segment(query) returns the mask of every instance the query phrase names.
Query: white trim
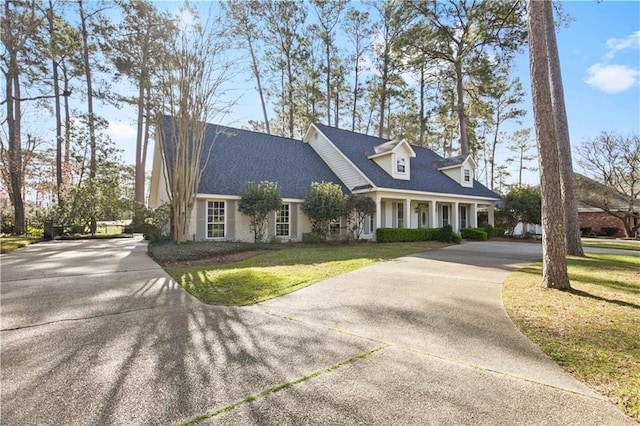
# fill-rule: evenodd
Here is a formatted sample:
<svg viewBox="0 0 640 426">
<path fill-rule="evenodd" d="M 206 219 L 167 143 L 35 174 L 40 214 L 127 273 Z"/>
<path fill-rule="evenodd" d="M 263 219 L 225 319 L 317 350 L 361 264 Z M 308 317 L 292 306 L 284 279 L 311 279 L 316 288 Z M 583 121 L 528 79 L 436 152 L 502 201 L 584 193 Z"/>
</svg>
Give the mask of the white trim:
<svg viewBox="0 0 640 426">
<path fill-rule="evenodd" d="M 228 224 L 227 221 L 228 205 L 227 200 L 219 199 L 210 199 L 206 201 L 205 216 L 205 240 L 222 240 L 226 239 L 227 235 L 227 228 Z M 223 225 L 223 236 L 219 237 L 209 236 L 209 225 L 212 224 L 212 225 L 219 224 L 219 222 L 209 222 L 209 203 L 217 203 L 223 203 L 224 218 L 222 223 Z M 215 210 L 215 205 L 211 208 Z"/>
<path fill-rule="evenodd" d="M 202 193 L 197 193 L 195 198 L 203 198 L 208 200 L 210 199 L 235 200 L 239 200 L 243 197 L 235 195 L 208 194 Z M 282 198 L 282 203 L 303 203 L 305 199 Z"/>
<path fill-rule="evenodd" d="M 291 238 L 291 203 L 283 203 L 275 214 L 274 227 L 275 225 L 274 233 L 275 237 L 280 238 Z M 287 206 L 287 222 L 279 222 L 278 219 L 279 214 L 284 206 Z M 278 224 L 287 224 L 287 231 L 288 231 L 286 235 L 278 235 Z"/>
<path fill-rule="evenodd" d="M 500 201 L 500 198 L 493 198 L 449 193 L 439 193 L 425 192 L 414 190 L 402 190 L 387 188 L 380 188 L 376 187 L 374 188 L 368 188 L 355 191 L 351 191 L 355 194 L 367 193 L 372 192 L 387 192 L 396 194 L 419 195 L 432 198 L 436 197 L 447 198 L 445 199 L 457 198 L 473 200 L 496 201 Z"/>
<path fill-rule="evenodd" d="M 330 138 L 327 137 L 321 130 L 316 127 L 314 123 L 311 123 L 311 125 L 315 130 L 325 138 L 344 160 L 352 167 L 353 167 L 363 180 L 367 182 L 372 186 L 375 186 L 373 182 L 339 149 L 333 143 Z M 312 127 L 310 127 L 305 136 L 303 142 L 307 143 L 307 137 Z M 333 171 L 332 165 L 325 162 L 332 170 Z"/>
</svg>

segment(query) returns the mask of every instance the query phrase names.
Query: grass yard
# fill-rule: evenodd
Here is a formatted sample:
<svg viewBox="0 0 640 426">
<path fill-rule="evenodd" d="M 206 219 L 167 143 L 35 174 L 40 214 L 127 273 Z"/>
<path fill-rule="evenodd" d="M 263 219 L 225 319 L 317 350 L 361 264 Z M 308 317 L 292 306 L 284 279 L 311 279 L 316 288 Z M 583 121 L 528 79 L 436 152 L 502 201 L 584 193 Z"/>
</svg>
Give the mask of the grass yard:
<svg viewBox="0 0 640 426">
<path fill-rule="evenodd" d="M 585 247 L 594 247 L 603 248 L 618 249 L 629 250 L 640 251 L 640 243 L 626 242 L 623 240 L 613 240 L 591 241 L 584 241 L 583 239 L 582 244 Z"/>
<path fill-rule="evenodd" d="M 590 385 L 609 398 L 633 418 L 640 421 L 640 256 L 589 253 L 586 258 L 568 257 L 568 268 L 573 290 L 566 292 L 541 288 L 541 262 L 509 275 L 504 285 L 503 296 L 505 307 L 511 318 L 527 337 L 540 346 L 547 354 L 580 380 Z"/>
<path fill-rule="evenodd" d="M 0 254 L 8 253 L 22 247 L 35 243 L 42 241 L 42 239 L 38 237 L 0 237 Z"/>
<path fill-rule="evenodd" d="M 263 301 L 292 292 L 336 275 L 345 273 L 378 262 L 414 253 L 427 251 L 430 247 L 443 246 L 439 243 L 393 244 L 377 244 L 368 243 L 362 244 L 324 246 L 295 246 L 274 250 L 262 251 L 256 255 L 242 261 L 219 265 L 164 265 L 167 272 L 190 293 L 206 303 L 233 306 L 247 305 Z"/>
</svg>

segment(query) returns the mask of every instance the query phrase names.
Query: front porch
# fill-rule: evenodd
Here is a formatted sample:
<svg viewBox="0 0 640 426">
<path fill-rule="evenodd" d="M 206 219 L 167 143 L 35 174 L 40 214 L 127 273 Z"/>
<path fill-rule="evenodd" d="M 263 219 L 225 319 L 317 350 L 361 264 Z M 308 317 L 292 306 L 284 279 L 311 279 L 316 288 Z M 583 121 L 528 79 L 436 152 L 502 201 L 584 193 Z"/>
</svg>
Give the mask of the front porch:
<svg viewBox="0 0 640 426">
<path fill-rule="evenodd" d="M 478 210 L 487 210 L 489 224 L 494 225 L 494 205 L 492 201 L 480 202 L 473 200 L 417 197 L 378 196 L 374 198 L 377 214 L 374 221 L 376 228 L 437 228 L 449 224 L 457 232 L 464 228 L 478 228 Z"/>
</svg>

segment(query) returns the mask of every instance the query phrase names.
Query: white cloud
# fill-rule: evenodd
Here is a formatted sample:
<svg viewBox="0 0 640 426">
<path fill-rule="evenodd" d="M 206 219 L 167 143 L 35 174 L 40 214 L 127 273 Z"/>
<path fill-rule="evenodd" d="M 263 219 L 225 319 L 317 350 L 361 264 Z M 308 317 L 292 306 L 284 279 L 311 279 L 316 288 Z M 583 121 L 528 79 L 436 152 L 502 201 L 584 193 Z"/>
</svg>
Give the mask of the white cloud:
<svg viewBox="0 0 640 426">
<path fill-rule="evenodd" d="M 129 124 L 115 121 L 109 121 L 107 132 L 112 140 L 117 143 L 128 142 L 136 139 L 137 131 L 135 127 Z"/>
<path fill-rule="evenodd" d="M 606 41 L 606 45 L 609 49 L 609 52 L 604 56 L 608 59 L 612 59 L 617 52 L 627 49 L 640 49 L 640 31 L 636 31 L 627 37 L 623 39 L 611 38 Z"/>
<path fill-rule="evenodd" d="M 638 83 L 639 71 L 625 65 L 610 65 L 596 64 L 588 68 L 588 76 L 584 81 L 592 87 L 607 93 L 617 93 L 622 92 L 632 87 Z"/>
</svg>

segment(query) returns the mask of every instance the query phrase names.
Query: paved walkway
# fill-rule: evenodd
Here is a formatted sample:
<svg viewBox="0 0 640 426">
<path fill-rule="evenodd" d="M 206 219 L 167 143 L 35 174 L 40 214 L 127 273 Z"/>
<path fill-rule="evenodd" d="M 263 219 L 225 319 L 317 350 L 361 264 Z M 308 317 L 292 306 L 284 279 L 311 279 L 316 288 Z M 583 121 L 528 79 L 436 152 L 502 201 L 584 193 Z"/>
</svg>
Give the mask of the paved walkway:
<svg viewBox="0 0 640 426">
<path fill-rule="evenodd" d="M 333 278 L 275 300 L 245 308 L 226 308 L 203 305 L 180 289 L 146 254 L 146 244 L 138 239 L 55 242 L 36 244 L 0 257 L 2 287 L 1 336 L 1 424 L 174 424 L 223 411 L 203 421 L 214 424 L 581 424 L 634 424 L 625 415 L 581 383 L 568 376 L 517 331 L 501 307 L 501 283 L 508 272 L 540 257 L 539 244 L 470 243 L 379 264 Z M 233 410 L 221 411 L 231 404 L 237 404 Z M 270 393 L 288 383 L 292 385 Z"/>
</svg>

